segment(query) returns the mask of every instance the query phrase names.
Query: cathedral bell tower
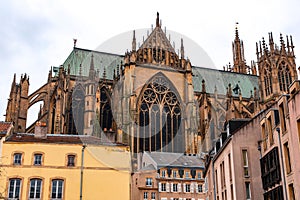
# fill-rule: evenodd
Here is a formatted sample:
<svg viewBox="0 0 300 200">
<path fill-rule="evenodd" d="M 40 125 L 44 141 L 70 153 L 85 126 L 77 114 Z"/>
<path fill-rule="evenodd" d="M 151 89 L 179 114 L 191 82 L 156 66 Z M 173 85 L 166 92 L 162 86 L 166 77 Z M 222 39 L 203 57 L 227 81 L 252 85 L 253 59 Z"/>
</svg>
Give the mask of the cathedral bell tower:
<svg viewBox="0 0 300 200">
<path fill-rule="evenodd" d="M 280 34 L 280 46 L 276 45 L 273 40 L 273 34 L 269 32 L 269 46 L 266 42 L 264 38 L 256 44 L 256 51 L 257 59 L 259 74 L 259 81 L 261 92 L 260 92 L 263 103 L 267 104 L 273 102 L 278 97 L 283 94 L 289 93 L 289 85 L 295 80 L 297 80 L 297 74 L 292 36 L 286 36 L 286 44 L 283 38 L 282 34 Z"/>
</svg>

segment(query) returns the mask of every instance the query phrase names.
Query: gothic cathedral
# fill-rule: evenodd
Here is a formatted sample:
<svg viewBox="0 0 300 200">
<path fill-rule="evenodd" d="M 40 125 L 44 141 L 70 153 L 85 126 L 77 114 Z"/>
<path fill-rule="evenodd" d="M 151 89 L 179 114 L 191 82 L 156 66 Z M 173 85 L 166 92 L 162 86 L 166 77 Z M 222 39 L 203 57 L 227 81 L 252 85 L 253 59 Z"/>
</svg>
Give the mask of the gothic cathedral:
<svg viewBox="0 0 300 200">
<path fill-rule="evenodd" d="M 244 55 L 244 47 L 243 42 L 239 37 L 238 29 L 235 30 L 235 38 L 232 44 L 233 56 L 233 64 L 218 70 L 194 66 L 190 60 L 185 57 L 184 43 L 181 39 L 180 51 L 176 52 L 163 30 L 157 12 L 156 25 L 145 41 L 137 48 L 135 33 L 133 30 L 132 49 L 124 55 L 120 55 L 77 48 L 74 42 L 73 50 L 63 64 L 58 68 L 52 68 L 49 73 L 47 82 L 31 94 L 28 94 L 29 88 L 29 79 L 27 75 L 22 76 L 20 82 L 16 83 L 16 76 L 14 76 L 6 112 L 6 121 L 14 122 L 14 132 L 34 132 L 35 123 L 26 126 L 28 109 L 34 104 L 42 102 L 36 122 L 46 122 L 49 134 L 80 134 L 98 136 L 105 142 L 114 142 L 128 144 L 134 154 L 145 151 L 154 151 L 196 153 L 209 151 L 212 146 L 212 142 L 226 129 L 227 121 L 236 118 L 252 118 L 263 109 L 271 105 L 282 94 L 287 94 L 289 85 L 297 78 L 293 41 L 291 36 L 284 39 L 281 35 L 279 46 L 274 43 L 272 33 L 269 33 L 269 45 L 264 39 L 256 44 L 257 62 L 252 61 L 248 67 Z"/>
</svg>

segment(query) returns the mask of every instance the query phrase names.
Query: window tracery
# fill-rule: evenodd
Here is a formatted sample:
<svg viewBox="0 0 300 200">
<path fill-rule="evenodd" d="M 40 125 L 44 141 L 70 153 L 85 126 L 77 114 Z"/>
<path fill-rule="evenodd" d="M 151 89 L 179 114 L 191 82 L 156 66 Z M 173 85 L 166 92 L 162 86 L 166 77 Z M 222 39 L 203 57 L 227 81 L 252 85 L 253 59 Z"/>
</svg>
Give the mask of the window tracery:
<svg viewBox="0 0 300 200">
<path fill-rule="evenodd" d="M 289 70 L 289 68 L 284 61 L 282 61 L 279 66 L 278 69 L 278 79 L 279 83 L 280 91 L 288 92 L 288 88 L 292 81 L 291 78 L 291 74 Z"/>
<path fill-rule="evenodd" d="M 157 151 L 178 152 L 182 151 L 181 145 L 177 142 L 181 136 L 181 132 L 180 128 L 181 120 L 182 115 L 181 112 L 180 102 L 175 92 L 171 88 L 170 84 L 165 77 L 161 76 L 156 76 L 147 86 L 141 96 L 140 102 L 139 113 L 139 133 L 138 142 L 136 139 L 136 143 L 139 143 L 139 148 L 136 147 L 135 151 Z M 182 144 L 182 138 L 181 141 Z"/>
</svg>

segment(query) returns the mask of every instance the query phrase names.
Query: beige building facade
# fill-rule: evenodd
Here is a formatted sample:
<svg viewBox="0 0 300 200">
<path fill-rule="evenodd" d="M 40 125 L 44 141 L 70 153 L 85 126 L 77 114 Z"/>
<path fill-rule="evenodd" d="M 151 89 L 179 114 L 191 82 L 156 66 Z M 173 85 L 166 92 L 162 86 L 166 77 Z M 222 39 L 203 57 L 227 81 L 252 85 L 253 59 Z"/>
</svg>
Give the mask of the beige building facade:
<svg viewBox="0 0 300 200">
<path fill-rule="evenodd" d="M 0 187 L 1 197 L 5 199 L 55 199 L 66 200 L 85 199 L 89 200 L 98 199 L 110 199 L 114 200 L 121 199 L 130 199 L 130 173 L 131 169 L 129 148 L 122 145 L 104 144 L 98 139 L 92 136 L 60 135 L 44 135 L 44 137 L 37 137 L 33 134 L 21 133 L 8 135 L 2 145 Z"/>
</svg>

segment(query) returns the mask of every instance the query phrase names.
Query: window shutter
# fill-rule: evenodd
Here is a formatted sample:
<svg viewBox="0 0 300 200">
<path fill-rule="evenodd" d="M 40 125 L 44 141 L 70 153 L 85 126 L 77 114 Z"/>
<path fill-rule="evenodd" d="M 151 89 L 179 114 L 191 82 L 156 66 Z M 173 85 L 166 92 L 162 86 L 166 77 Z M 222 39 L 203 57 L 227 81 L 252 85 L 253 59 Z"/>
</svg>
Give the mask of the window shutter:
<svg viewBox="0 0 300 200">
<path fill-rule="evenodd" d="M 181 192 L 181 183 L 178 183 L 178 192 Z"/>
<path fill-rule="evenodd" d="M 169 189 L 170 184 L 168 183 L 166 183 L 166 192 L 167 192 L 171 191 Z"/>
<path fill-rule="evenodd" d="M 194 184 L 195 183 L 191 182 L 190 189 L 191 193 L 194 193 Z"/>
<path fill-rule="evenodd" d="M 159 188 L 158 189 L 160 193 L 161 191 L 161 183 L 159 183 Z"/>
<path fill-rule="evenodd" d="M 196 191 L 196 193 L 199 193 L 198 189 L 198 185 L 199 184 L 195 183 Z"/>
<path fill-rule="evenodd" d="M 186 190 L 186 184 L 184 182 L 183 187 L 183 191 L 185 194 Z"/>
<path fill-rule="evenodd" d="M 172 193 L 173 191 L 173 183 L 171 183 L 171 189 L 170 187 Z"/>
</svg>

